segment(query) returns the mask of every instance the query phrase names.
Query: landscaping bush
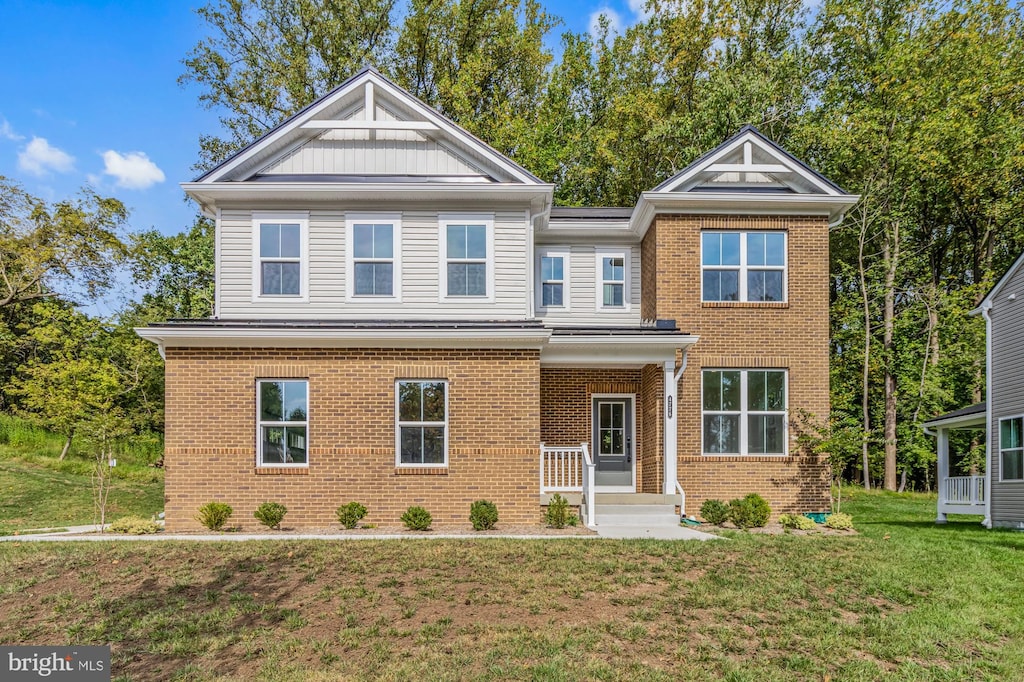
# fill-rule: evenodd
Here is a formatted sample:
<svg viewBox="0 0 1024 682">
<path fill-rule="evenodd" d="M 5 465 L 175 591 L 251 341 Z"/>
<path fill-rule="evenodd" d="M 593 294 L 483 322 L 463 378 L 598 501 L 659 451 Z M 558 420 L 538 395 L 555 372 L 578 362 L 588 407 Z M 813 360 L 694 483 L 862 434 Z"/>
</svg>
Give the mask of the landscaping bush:
<svg viewBox="0 0 1024 682">
<path fill-rule="evenodd" d="M 498 512 L 495 504 L 486 500 L 478 500 L 471 503 L 470 516 L 470 520 L 474 530 L 478 531 L 495 529 L 494 528 L 498 520 Z"/>
<path fill-rule="evenodd" d="M 338 520 L 345 529 L 353 529 L 357 527 L 359 523 L 367 514 L 367 508 L 362 504 L 353 501 L 338 508 L 336 512 Z"/>
<path fill-rule="evenodd" d="M 797 514 L 784 514 L 779 517 L 779 521 L 783 528 L 791 530 L 793 529 L 800 530 L 814 530 L 817 524 L 811 519 L 805 516 Z"/>
<path fill-rule="evenodd" d="M 222 529 L 232 514 L 233 510 L 231 506 L 227 504 L 218 502 L 210 502 L 199 508 L 196 518 L 202 525 L 211 530 L 218 531 Z"/>
<path fill-rule="evenodd" d="M 824 524 L 827 528 L 840 530 L 853 529 L 852 515 L 844 513 L 833 513 L 828 516 Z"/>
<path fill-rule="evenodd" d="M 701 516 L 705 521 L 714 525 L 721 525 L 729 519 L 729 506 L 721 500 L 713 499 L 708 499 L 703 502 L 700 509 Z"/>
<path fill-rule="evenodd" d="M 739 528 L 744 529 L 755 527 L 762 527 L 766 525 L 770 516 L 771 510 L 767 502 L 759 494 L 751 493 L 741 499 L 735 499 L 729 502 L 729 520 Z"/>
<path fill-rule="evenodd" d="M 109 525 L 109 531 L 114 533 L 129 534 L 133 535 L 154 534 L 160 531 L 160 527 L 155 521 L 136 516 L 127 516 L 116 520 Z"/>
<path fill-rule="evenodd" d="M 287 511 L 286 507 L 280 503 L 272 502 L 265 502 L 258 507 L 254 513 L 255 518 L 265 526 L 272 529 L 279 529 Z"/>
<path fill-rule="evenodd" d="M 424 507 L 412 506 L 401 516 L 401 520 L 409 530 L 420 531 L 424 531 L 429 530 L 432 522 L 432 516 Z"/>
<path fill-rule="evenodd" d="M 562 529 L 569 523 L 570 511 L 567 500 L 559 494 L 556 493 L 550 498 L 546 513 L 545 519 L 548 526 L 558 529 Z"/>
</svg>

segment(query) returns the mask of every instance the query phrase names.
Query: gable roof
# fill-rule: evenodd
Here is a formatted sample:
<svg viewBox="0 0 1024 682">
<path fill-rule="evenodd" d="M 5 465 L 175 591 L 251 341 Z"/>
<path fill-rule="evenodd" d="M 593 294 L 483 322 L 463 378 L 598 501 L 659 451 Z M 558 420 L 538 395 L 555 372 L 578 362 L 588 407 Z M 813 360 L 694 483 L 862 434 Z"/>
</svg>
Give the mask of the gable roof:
<svg viewBox="0 0 1024 682">
<path fill-rule="evenodd" d="M 996 296 L 1005 285 L 1024 264 L 1024 251 L 993 286 L 975 309 L 970 312 L 974 314 L 980 313 L 983 309 L 992 305 Z"/>
</svg>

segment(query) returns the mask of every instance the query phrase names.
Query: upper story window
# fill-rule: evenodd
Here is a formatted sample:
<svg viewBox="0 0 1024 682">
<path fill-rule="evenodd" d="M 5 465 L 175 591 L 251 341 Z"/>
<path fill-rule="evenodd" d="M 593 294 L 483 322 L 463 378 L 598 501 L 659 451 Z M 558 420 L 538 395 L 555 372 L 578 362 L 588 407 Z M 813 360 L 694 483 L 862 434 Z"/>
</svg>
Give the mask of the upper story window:
<svg viewBox="0 0 1024 682">
<path fill-rule="evenodd" d="M 782 232 L 702 232 L 702 301 L 781 302 L 786 300 L 786 234 Z"/>
<path fill-rule="evenodd" d="M 399 299 L 401 282 L 401 232 L 400 215 L 368 215 L 349 215 L 346 221 L 347 234 L 346 251 L 348 266 L 347 284 L 348 300 L 365 297 Z"/>
<path fill-rule="evenodd" d="M 306 274 L 308 267 L 308 251 L 307 244 L 308 214 L 267 214 L 253 215 L 254 249 L 254 278 L 253 287 L 254 299 L 277 297 L 305 299 L 307 295 L 306 286 Z"/>
<path fill-rule="evenodd" d="M 258 446 L 257 462 L 259 466 L 308 466 L 307 452 L 308 402 L 308 382 L 304 380 L 259 380 L 257 384 Z"/>
<path fill-rule="evenodd" d="M 596 249 L 597 291 L 597 310 L 629 310 L 629 298 L 630 250 Z"/>
<path fill-rule="evenodd" d="M 1000 462 L 1000 481 L 1020 480 L 1024 479 L 1024 417 L 1013 417 L 1000 420 L 999 442 Z"/>
<path fill-rule="evenodd" d="M 569 249 L 560 249 L 546 248 L 538 251 L 537 269 L 539 280 L 539 284 L 537 292 L 537 305 L 541 308 L 554 308 L 569 309 Z"/>
<path fill-rule="evenodd" d="M 786 455 L 786 412 L 787 400 L 786 371 L 782 370 L 703 370 L 702 378 L 703 453 L 715 455 Z"/>
<path fill-rule="evenodd" d="M 489 216 L 453 215 L 443 215 L 439 217 L 440 229 L 440 246 L 443 275 L 441 285 L 441 300 L 467 298 L 493 300 L 493 218 Z"/>
</svg>

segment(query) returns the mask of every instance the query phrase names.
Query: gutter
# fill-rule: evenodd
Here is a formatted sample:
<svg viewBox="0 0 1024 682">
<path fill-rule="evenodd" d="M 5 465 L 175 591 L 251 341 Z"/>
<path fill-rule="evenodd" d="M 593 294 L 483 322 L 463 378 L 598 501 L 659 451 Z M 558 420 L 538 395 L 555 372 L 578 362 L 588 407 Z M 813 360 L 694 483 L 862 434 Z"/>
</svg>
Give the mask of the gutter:
<svg viewBox="0 0 1024 682">
<path fill-rule="evenodd" d="M 992 306 L 992 301 L 986 298 L 981 304 L 979 309 L 986 322 L 986 428 L 987 432 L 986 443 L 986 474 L 985 517 L 981 525 L 987 528 L 992 528 L 991 502 L 992 496 L 992 471 L 994 467 L 992 460 L 992 439 L 998 434 L 992 430 L 992 398 L 991 393 L 992 371 L 992 320 L 990 314 Z"/>
</svg>

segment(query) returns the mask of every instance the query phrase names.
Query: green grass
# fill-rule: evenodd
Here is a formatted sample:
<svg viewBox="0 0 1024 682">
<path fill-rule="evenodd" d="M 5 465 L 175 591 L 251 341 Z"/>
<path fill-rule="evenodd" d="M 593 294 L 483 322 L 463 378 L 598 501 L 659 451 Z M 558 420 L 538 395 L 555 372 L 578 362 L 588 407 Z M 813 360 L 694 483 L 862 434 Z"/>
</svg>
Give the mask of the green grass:
<svg viewBox="0 0 1024 682">
<path fill-rule="evenodd" d="M 727 542 L 548 540 L 197 543 L 21 544 L 0 548 L 0 637 L 4 643 L 112 644 L 114 680 L 335 680 L 339 679 L 626 680 L 1024 680 L 1024 534 L 981 529 L 976 517 L 959 517 L 946 526 L 934 526 L 934 497 L 854 492 L 843 507 L 854 516 L 860 535 L 830 537 L 733 533 Z"/>
</svg>

